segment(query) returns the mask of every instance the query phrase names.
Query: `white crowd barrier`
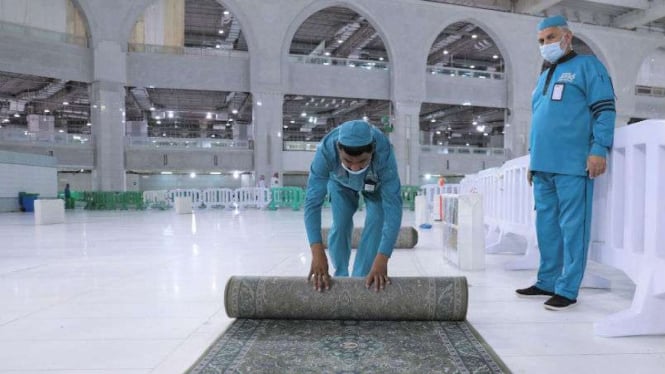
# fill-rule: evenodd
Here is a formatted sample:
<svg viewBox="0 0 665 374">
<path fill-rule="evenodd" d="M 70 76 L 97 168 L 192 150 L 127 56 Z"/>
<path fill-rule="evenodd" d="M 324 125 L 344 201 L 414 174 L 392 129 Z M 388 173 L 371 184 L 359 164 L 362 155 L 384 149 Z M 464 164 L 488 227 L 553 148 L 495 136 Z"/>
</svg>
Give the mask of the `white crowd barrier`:
<svg viewBox="0 0 665 374">
<path fill-rule="evenodd" d="M 234 190 L 227 188 L 210 188 L 202 191 L 202 200 L 203 204 L 207 207 L 222 207 L 228 209 L 234 208 L 235 201 L 234 194 Z"/>
<path fill-rule="evenodd" d="M 655 334 L 665 334 L 665 200 L 661 195 L 665 190 L 665 120 L 649 120 L 617 129 L 608 172 L 606 176 L 596 181 L 594 188 L 594 207 L 592 223 L 590 259 L 622 270 L 635 283 L 636 288 L 631 307 L 595 323 L 595 334 L 603 336 L 617 336 Z"/>
<path fill-rule="evenodd" d="M 665 190 L 665 120 L 649 120 L 616 129 L 614 144 L 609 160 L 607 173 L 595 180 L 591 237 L 589 259 L 621 270 L 637 285 L 632 304 L 629 309 L 610 316 L 595 324 L 595 334 L 603 336 L 617 336 L 655 334 L 665 334 L 665 199 L 660 198 L 658 193 Z M 527 250 L 517 262 L 506 264 L 509 269 L 537 268 L 539 261 L 535 231 L 535 215 L 532 191 L 526 181 L 526 174 L 529 163 L 528 155 L 507 162 L 502 168 L 488 170 L 466 177 L 461 183 L 461 191 L 483 194 L 485 210 L 485 223 L 489 228 L 488 249 L 500 242 L 504 233 L 514 233 L 527 239 Z M 586 272 L 584 284 L 594 276 Z M 493 230 L 499 233 L 491 240 Z"/>
<path fill-rule="evenodd" d="M 194 207 L 198 207 L 201 205 L 202 201 L 201 195 L 201 191 L 197 189 L 176 189 L 170 190 L 168 192 L 169 201 L 174 202 L 176 197 L 186 197 L 190 198 Z"/>
<path fill-rule="evenodd" d="M 425 206 L 426 212 L 421 212 L 422 206 L 421 207 L 422 201 L 418 204 L 419 211 L 416 215 L 418 221 L 425 220 L 421 223 L 428 223 L 433 219 L 439 221 L 443 220 L 443 200 L 441 199 L 441 195 L 446 194 L 458 194 L 460 191 L 460 184 L 446 184 L 443 186 L 436 184 L 425 184 L 420 187 L 419 194 L 424 195 L 425 199 Z"/>
</svg>

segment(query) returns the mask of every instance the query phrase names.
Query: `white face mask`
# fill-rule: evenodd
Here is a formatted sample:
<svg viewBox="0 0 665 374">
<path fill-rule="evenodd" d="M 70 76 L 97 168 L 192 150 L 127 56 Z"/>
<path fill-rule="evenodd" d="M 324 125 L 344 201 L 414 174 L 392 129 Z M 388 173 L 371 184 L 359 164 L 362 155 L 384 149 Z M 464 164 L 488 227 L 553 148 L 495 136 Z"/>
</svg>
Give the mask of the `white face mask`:
<svg viewBox="0 0 665 374">
<path fill-rule="evenodd" d="M 355 171 L 352 170 L 342 163 L 341 162 L 342 167 L 350 174 L 354 175 L 358 175 L 363 173 L 369 168 L 369 164 L 363 168 L 359 170 Z"/>
<path fill-rule="evenodd" d="M 547 44 L 540 46 L 541 55 L 544 59 L 553 64 L 561 58 L 565 52 L 565 50 L 562 46 L 564 41 L 563 37 L 559 42 L 555 42 Z"/>
</svg>

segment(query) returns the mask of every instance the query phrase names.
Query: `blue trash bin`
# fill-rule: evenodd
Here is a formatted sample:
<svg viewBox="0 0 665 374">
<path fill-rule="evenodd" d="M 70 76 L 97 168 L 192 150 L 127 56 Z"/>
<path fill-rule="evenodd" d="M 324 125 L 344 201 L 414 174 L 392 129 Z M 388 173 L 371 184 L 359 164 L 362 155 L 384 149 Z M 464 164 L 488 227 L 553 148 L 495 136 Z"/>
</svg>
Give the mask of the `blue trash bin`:
<svg viewBox="0 0 665 374">
<path fill-rule="evenodd" d="M 40 194 L 28 193 L 20 193 L 19 195 L 21 210 L 27 212 L 34 212 L 34 201 L 38 199 L 39 195 Z"/>
</svg>

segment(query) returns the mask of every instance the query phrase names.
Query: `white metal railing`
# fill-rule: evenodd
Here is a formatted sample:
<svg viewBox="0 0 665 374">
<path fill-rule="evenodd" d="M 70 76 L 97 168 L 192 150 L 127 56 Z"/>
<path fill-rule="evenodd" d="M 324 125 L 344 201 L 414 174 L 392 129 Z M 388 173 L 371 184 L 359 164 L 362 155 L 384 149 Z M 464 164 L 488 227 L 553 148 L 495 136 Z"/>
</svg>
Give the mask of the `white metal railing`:
<svg viewBox="0 0 665 374">
<path fill-rule="evenodd" d="M 472 155 L 498 155 L 503 156 L 506 154 L 506 150 L 503 148 L 495 148 L 489 147 L 485 148 L 481 147 L 459 147 L 455 146 L 433 145 L 421 145 L 421 152 L 435 152 L 439 154 L 449 154 Z"/>
<path fill-rule="evenodd" d="M 0 32 L 15 34 L 15 35 L 23 37 L 31 37 L 53 42 L 59 42 L 77 45 L 83 47 L 87 47 L 88 42 L 86 37 L 79 36 L 71 34 L 28 26 L 5 21 L 0 21 Z"/>
<path fill-rule="evenodd" d="M 635 95 L 646 96 L 661 97 L 665 97 L 665 87 L 658 87 L 650 86 L 636 85 L 635 88 Z"/>
<path fill-rule="evenodd" d="M 463 270 L 480 270 L 485 268 L 485 245 L 482 220 L 483 213 L 482 206 L 482 195 L 474 194 L 442 194 L 443 208 L 444 213 L 441 220 L 443 231 L 443 246 L 444 258 Z"/>
<path fill-rule="evenodd" d="M 608 172 L 595 180 L 592 224 L 589 259 L 622 270 L 636 285 L 632 306 L 626 310 L 610 316 L 596 323 L 595 328 L 596 335 L 613 336 L 656 334 L 665 334 L 665 270 L 665 200 L 660 197 L 665 188 L 665 120 L 649 120 L 616 129 L 614 144 L 610 157 Z M 476 191 L 486 199 L 485 224 L 490 226 L 495 225 L 501 234 L 511 232 L 525 237 L 530 244 L 521 260 L 522 268 L 537 268 L 539 261 L 539 254 L 535 246 L 535 216 L 532 193 L 526 182 L 526 175 L 529 165 L 528 155 L 509 161 L 500 168 L 488 170 L 466 177 L 461 183 L 463 191 Z"/>
<path fill-rule="evenodd" d="M 13 128 L 0 128 L 0 142 L 17 143 L 46 144 L 79 145 L 88 145 L 93 144 L 93 139 L 92 135 L 86 134 L 72 134 L 57 132 L 32 132 L 25 130 Z"/>
<path fill-rule="evenodd" d="M 300 63 L 324 65 L 341 66 L 356 68 L 361 68 L 369 70 L 388 70 L 390 67 L 390 63 L 386 61 L 365 60 L 357 59 L 339 58 L 323 56 L 293 55 L 293 54 L 289 56 L 290 61 Z"/>
<path fill-rule="evenodd" d="M 496 79 L 500 80 L 504 79 L 505 74 L 502 72 L 496 72 L 481 70 L 449 67 L 433 66 L 427 66 L 426 70 L 428 74 L 437 75 L 443 75 L 457 77 L 479 78 L 482 79 Z"/>
<path fill-rule="evenodd" d="M 243 57 L 245 58 L 249 56 L 248 52 L 229 49 L 225 49 L 209 47 L 192 47 L 178 46 L 158 45 L 139 43 L 128 43 L 128 52 L 160 54 L 189 55 L 233 57 Z"/>
<path fill-rule="evenodd" d="M 176 197 L 185 197 L 190 198 L 194 207 L 201 208 L 207 207 L 232 209 L 237 207 L 242 209 L 250 207 L 261 209 L 265 209 L 271 201 L 271 189 L 258 187 L 242 187 L 237 189 L 223 188 L 210 188 L 201 190 L 195 189 L 150 190 L 143 192 L 143 200 L 147 207 L 154 208 L 169 208 L 173 206 Z"/>
<path fill-rule="evenodd" d="M 251 143 L 247 140 L 218 139 L 210 138 L 179 138 L 157 137 L 137 137 L 127 136 L 126 141 L 128 146 L 134 148 L 223 148 L 246 149 L 251 149 Z"/>
<path fill-rule="evenodd" d="M 319 142 L 303 141 L 283 141 L 283 151 L 316 151 L 317 147 L 320 143 Z"/>
</svg>

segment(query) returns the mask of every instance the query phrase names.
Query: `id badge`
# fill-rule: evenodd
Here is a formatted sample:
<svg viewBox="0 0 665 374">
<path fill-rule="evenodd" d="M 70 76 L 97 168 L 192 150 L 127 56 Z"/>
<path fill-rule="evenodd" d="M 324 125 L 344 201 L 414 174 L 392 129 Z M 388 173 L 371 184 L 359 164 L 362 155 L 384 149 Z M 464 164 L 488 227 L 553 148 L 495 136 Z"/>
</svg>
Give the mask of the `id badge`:
<svg viewBox="0 0 665 374">
<path fill-rule="evenodd" d="M 364 185 L 364 191 L 367 192 L 375 192 L 376 186 L 376 184 L 374 183 L 369 182 L 371 181 L 366 181 Z"/>
<path fill-rule="evenodd" d="M 551 100 L 556 101 L 560 101 L 562 100 L 565 86 L 566 85 L 562 83 L 558 83 L 554 85 L 552 92 Z"/>
</svg>

